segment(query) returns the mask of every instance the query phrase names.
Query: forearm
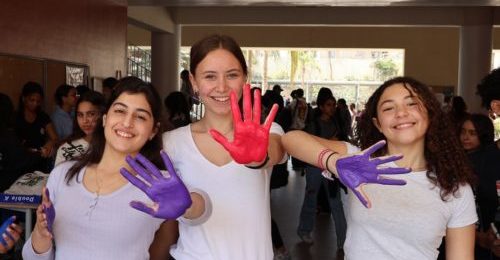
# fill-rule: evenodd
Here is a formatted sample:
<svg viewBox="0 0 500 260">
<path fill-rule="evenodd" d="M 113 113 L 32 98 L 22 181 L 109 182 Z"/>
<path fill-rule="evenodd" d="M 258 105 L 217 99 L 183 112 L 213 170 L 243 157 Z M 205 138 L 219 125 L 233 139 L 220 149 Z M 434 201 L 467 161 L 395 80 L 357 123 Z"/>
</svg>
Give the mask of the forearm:
<svg viewBox="0 0 500 260">
<path fill-rule="evenodd" d="M 347 150 L 345 144 L 342 142 L 329 140 L 315 137 L 302 131 L 290 131 L 280 138 L 285 149 L 290 155 L 310 164 L 318 167 L 322 166 L 320 164 L 319 157 L 322 151 L 329 149 L 339 154 L 340 155 L 345 154 Z M 321 161 L 324 166 L 326 160 L 326 159 L 330 152 L 324 155 Z M 325 168 L 323 165 L 321 168 Z"/>
<path fill-rule="evenodd" d="M 184 218 L 189 219 L 195 219 L 201 217 L 202 215 L 205 211 L 205 201 L 203 197 L 199 194 L 195 192 L 191 192 L 190 194 L 192 202 L 191 206 L 187 209 L 183 216 Z"/>
<path fill-rule="evenodd" d="M 47 252 L 51 249 L 53 245 L 52 243 L 52 239 L 47 238 L 47 237 L 42 235 L 38 232 L 36 227 L 32 233 L 31 239 L 31 243 L 33 250 L 36 254 L 43 254 Z"/>
<path fill-rule="evenodd" d="M 151 245 L 149 250 L 150 256 L 150 260 L 161 260 L 170 259 L 170 255 L 169 251 L 171 246 L 176 243 L 179 235 L 178 228 L 178 222 L 174 220 L 168 220 L 161 224 L 160 228 L 156 231 L 154 239 Z"/>
</svg>

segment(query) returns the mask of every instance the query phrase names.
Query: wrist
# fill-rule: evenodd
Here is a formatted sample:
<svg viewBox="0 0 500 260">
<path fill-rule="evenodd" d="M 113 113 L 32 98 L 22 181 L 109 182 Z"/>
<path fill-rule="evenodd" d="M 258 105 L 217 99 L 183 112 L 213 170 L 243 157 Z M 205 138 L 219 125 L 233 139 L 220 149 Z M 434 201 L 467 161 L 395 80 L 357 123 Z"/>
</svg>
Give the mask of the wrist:
<svg viewBox="0 0 500 260">
<path fill-rule="evenodd" d="M 268 152 L 266 152 L 266 156 L 264 160 L 257 165 L 245 165 L 245 167 L 252 169 L 259 169 L 264 168 L 264 166 L 268 163 L 270 158 L 269 157 Z"/>
<path fill-rule="evenodd" d="M 326 158 L 324 162 L 325 168 L 327 171 L 338 177 L 338 173 L 336 167 L 336 163 L 339 154 L 337 152 L 331 151 L 331 152 Z"/>
</svg>

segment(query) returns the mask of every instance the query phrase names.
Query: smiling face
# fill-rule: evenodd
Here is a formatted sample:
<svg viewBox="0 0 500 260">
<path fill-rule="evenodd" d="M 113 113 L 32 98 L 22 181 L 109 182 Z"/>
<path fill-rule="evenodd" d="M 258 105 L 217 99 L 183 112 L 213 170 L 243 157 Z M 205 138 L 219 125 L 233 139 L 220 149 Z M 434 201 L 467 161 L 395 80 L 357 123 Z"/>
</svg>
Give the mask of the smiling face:
<svg viewBox="0 0 500 260">
<path fill-rule="evenodd" d="M 135 154 L 140 151 L 144 144 L 156 134 L 157 130 L 155 126 L 153 115 L 151 108 L 144 94 L 129 94 L 124 92 L 112 103 L 107 113 L 103 118 L 104 129 L 104 133 L 106 141 L 106 149 L 111 149 L 117 152 L 127 154 Z"/>
<path fill-rule="evenodd" d="M 227 115 L 231 113 L 230 102 L 230 93 L 232 89 L 236 92 L 238 99 L 241 95 L 243 86 L 246 80 L 246 76 L 240 63 L 236 57 L 230 52 L 224 49 L 217 49 L 208 53 L 205 57 L 197 66 L 195 72 L 195 76 L 191 75 L 190 79 L 194 89 L 199 95 L 206 108 L 206 113 L 210 113 L 223 115 Z"/>
<path fill-rule="evenodd" d="M 388 144 L 397 146 L 402 145 L 404 146 L 418 144 L 423 145 L 425 140 L 425 136 L 429 123 L 428 114 L 427 110 L 419 99 L 409 86 L 407 89 L 402 83 L 397 83 L 386 88 L 377 104 L 377 118 L 373 118 L 373 122 L 382 134 L 386 137 Z"/>
</svg>

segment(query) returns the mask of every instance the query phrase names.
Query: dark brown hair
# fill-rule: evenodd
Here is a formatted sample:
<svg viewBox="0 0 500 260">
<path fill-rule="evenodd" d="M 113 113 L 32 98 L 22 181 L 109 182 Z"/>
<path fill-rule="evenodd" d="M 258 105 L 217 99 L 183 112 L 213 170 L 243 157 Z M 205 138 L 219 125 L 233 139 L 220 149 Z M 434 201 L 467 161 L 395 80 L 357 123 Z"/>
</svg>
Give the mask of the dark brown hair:
<svg viewBox="0 0 500 260">
<path fill-rule="evenodd" d="M 395 84 L 402 84 L 411 94 L 415 93 L 421 104 L 426 108 L 428 115 L 429 125 L 425 135 L 425 139 L 424 156 L 427 162 L 427 176 L 431 182 L 441 188 L 441 199 L 446 200 L 447 196 L 456 192 L 461 184 L 473 184 L 474 178 L 465 152 L 462 147 L 457 135 L 449 118 L 442 110 L 439 102 L 429 87 L 418 81 L 409 77 L 396 77 L 385 82 L 375 91 L 369 99 L 357 127 L 355 141 L 363 150 L 381 140 L 386 140 L 385 136 L 377 129 L 373 122 L 373 118 L 378 118 L 377 111 L 377 106 L 382 95 L 387 88 Z M 373 154 L 379 156 L 387 154 L 387 146 Z"/>
<path fill-rule="evenodd" d="M 161 101 L 159 95 L 155 89 L 151 84 L 147 83 L 136 77 L 126 77 L 120 80 L 119 80 L 112 92 L 110 99 L 106 106 L 106 112 L 108 111 L 115 100 L 123 93 L 134 94 L 143 94 L 151 108 L 152 113 L 154 120 L 154 127 L 159 126 L 159 121 L 161 117 Z M 101 117 L 96 126 L 88 150 L 70 169 L 66 175 L 66 180 L 69 185 L 70 180 L 76 176 L 84 166 L 91 164 L 99 163 L 101 160 L 103 155 L 106 142 L 104 134 L 104 129 Z M 139 152 L 155 164 L 159 169 L 164 169 L 163 163 L 161 162 L 160 151 L 162 149 L 161 128 L 160 128 L 154 137 L 146 142 Z"/>
<path fill-rule="evenodd" d="M 246 62 L 244 56 L 240 47 L 234 39 L 229 36 L 215 34 L 204 38 L 195 43 L 191 48 L 190 53 L 190 71 L 192 75 L 195 75 L 196 68 L 201 61 L 212 51 L 218 49 L 222 49 L 226 50 L 234 55 L 239 62 L 242 68 L 244 74 L 247 75 L 247 67 Z"/>
</svg>

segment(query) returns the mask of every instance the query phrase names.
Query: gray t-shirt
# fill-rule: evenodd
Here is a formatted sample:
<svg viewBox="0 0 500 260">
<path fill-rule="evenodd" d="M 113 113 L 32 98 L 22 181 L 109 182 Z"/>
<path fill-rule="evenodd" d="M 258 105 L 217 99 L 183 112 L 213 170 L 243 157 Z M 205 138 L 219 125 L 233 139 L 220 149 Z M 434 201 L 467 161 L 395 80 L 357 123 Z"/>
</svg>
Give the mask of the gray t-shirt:
<svg viewBox="0 0 500 260">
<path fill-rule="evenodd" d="M 149 247 L 152 242 L 156 231 L 164 220 L 152 217 L 129 206 L 129 202 L 136 200 L 151 204 L 152 202 L 141 190 L 129 183 L 110 194 L 101 195 L 96 202 L 96 195 L 85 188 L 82 182 L 85 168 L 81 170 L 77 182 L 75 178 L 67 185 L 65 179 L 66 173 L 75 161 L 61 163 L 51 172 L 47 185 L 56 214 L 53 230 L 55 248 L 43 254 L 36 254 L 32 249 L 31 237 L 25 244 L 23 250 L 23 259 L 38 259 L 107 260 L 112 259 L 129 260 L 144 260 L 149 259 Z M 92 211 L 91 205 L 95 205 Z"/>
</svg>

